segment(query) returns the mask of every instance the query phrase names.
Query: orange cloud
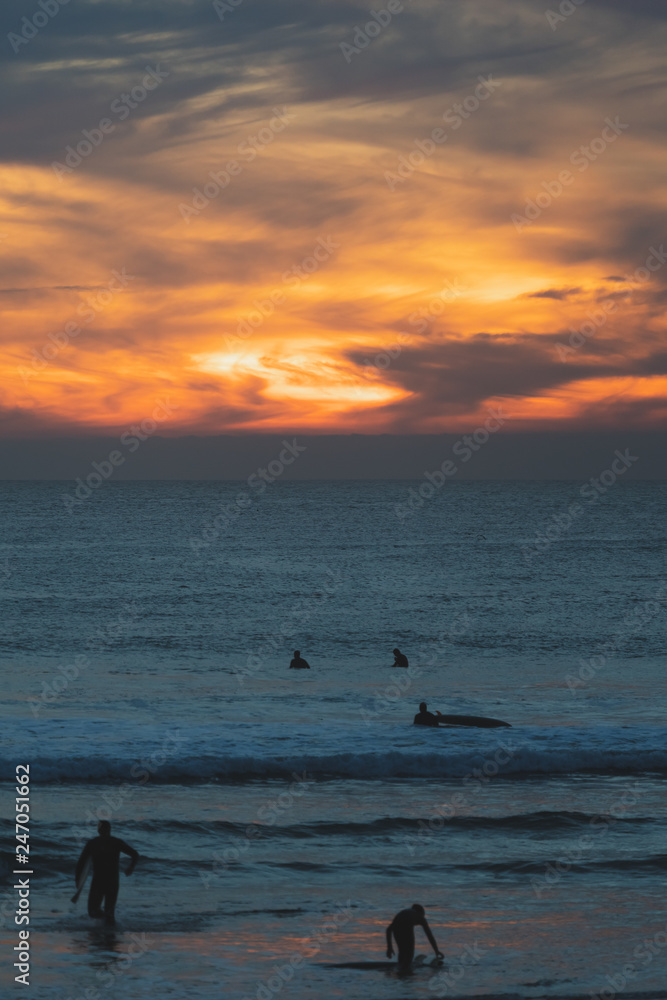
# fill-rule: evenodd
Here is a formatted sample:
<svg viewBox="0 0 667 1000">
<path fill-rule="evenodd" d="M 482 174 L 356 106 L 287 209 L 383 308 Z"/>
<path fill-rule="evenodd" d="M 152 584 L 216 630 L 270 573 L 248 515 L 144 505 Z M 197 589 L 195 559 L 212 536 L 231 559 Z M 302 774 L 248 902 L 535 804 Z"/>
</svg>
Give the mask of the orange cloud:
<svg viewBox="0 0 667 1000">
<path fill-rule="evenodd" d="M 488 406 L 503 402 L 524 427 L 608 424 L 618 418 L 651 427 L 663 418 L 659 405 L 647 405 L 664 386 L 664 292 L 667 267 L 645 268 L 650 253 L 660 250 L 667 210 L 659 165 L 664 157 L 651 103 L 617 83 L 604 45 L 590 54 L 593 70 L 608 81 L 581 100 L 576 65 L 530 71 L 502 62 L 503 40 L 497 40 L 498 87 L 482 102 L 471 100 L 480 74 L 497 71 L 471 57 L 458 75 L 435 87 L 424 67 L 420 92 L 396 94 L 385 58 L 391 35 L 348 68 L 330 46 L 320 72 L 307 81 L 288 60 L 256 65 L 235 80 L 213 72 L 204 48 L 200 68 L 190 52 L 131 119 L 67 177 L 28 152 L 0 166 L 0 250 L 6 263 L 0 297 L 4 362 L 0 374 L 4 409 L 25 432 L 116 430 L 141 417 L 166 393 L 179 405 L 168 434 L 259 430 L 456 431 L 475 422 Z M 644 62 L 627 53 L 626 72 L 645 87 L 658 71 L 653 39 L 646 33 Z M 616 113 L 630 124 L 581 168 L 580 149 L 589 148 Z M 607 301 L 614 306 L 567 358 L 559 350 Z M 52 139 L 53 158 L 96 114 L 82 107 L 80 118 Z M 119 92 L 119 81 L 97 73 L 89 68 L 100 108 Z M 511 218 L 536 200 L 541 210 L 529 225 L 517 227 Z M 547 44 L 526 8 L 525 37 Z M 445 24 L 432 11 L 430 29 L 446 45 Z M 491 13 L 476 26 L 482 38 L 493 38 Z M 405 18 L 400 31 L 422 31 L 426 24 Z M 398 72 L 411 53 L 391 48 Z M 573 178 L 558 191 L 555 180 L 565 169 Z M 447 140 L 428 140 L 438 128 Z M 293 98 L 278 106 L 276 92 Z M 155 49 L 166 39 L 150 36 Z"/>
</svg>

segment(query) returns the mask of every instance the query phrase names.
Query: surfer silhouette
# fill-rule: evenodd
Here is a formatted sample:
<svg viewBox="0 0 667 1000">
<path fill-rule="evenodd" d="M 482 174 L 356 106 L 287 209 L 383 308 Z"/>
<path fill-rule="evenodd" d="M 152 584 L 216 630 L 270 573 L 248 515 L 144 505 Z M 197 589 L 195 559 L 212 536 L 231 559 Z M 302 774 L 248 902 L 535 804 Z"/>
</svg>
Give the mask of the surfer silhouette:
<svg viewBox="0 0 667 1000">
<path fill-rule="evenodd" d="M 419 713 L 414 716 L 413 724 L 417 725 L 433 727 L 438 727 L 439 723 L 437 717 L 432 713 L 427 711 L 427 704 L 423 701 L 419 706 Z"/>
<path fill-rule="evenodd" d="M 424 907 L 419 904 L 413 904 L 412 908 L 401 910 L 386 929 L 387 957 L 392 958 L 394 954 L 392 943 L 392 934 L 395 940 L 398 950 L 398 965 L 402 970 L 409 971 L 414 957 L 415 943 L 415 936 L 414 929 L 417 925 L 422 927 L 438 959 L 444 959 L 443 955 L 439 950 L 434 937 L 426 920 Z"/>
<path fill-rule="evenodd" d="M 407 658 L 398 648 L 393 649 L 394 658 L 394 662 L 391 666 L 395 667 L 408 668 L 409 664 Z"/>
<path fill-rule="evenodd" d="M 129 855 L 131 860 L 125 874 L 129 876 L 133 871 L 139 857 L 139 853 L 119 838 L 111 836 L 111 826 L 108 820 L 100 820 L 98 824 L 98 836 L 90 840 L 85 844 L 76 866 L 75 879 L 78 884 L 89 861 L 92 865 L 92 879 L 88 899 L 88 913 L 91 918 L 104 917 L 106 924 L 111 925 L 115 923 L 115 906 L 119 888 L 119 865 L 121 853 Z M 101 908 L 104 901 L 104 912 Z"/>
<path fill-rule="evenodd" d="M 310 665 L 308 663 L 305 659 L 301 657 L 299 650 L 294 650 L 294 657 L 290 663 L 290 669 L 310 669 Z"/>
</svg>

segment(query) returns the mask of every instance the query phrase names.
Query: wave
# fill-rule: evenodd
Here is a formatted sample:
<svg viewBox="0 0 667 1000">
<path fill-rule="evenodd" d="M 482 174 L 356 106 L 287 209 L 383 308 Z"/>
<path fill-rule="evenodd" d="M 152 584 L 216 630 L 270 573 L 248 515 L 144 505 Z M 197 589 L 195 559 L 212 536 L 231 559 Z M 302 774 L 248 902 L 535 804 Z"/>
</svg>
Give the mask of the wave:
<svg viewBox="0 0 667 1000">
<path fill-rule="evenodd" d="M 599 860 L 572 861 L 566 853 L 541 860 L 522 858 L 503 861 L 446 862 L 439 858 L 437 865 L 438 871 L 443 872 L 525 879 L 536 876 L 545 890 L 559 882 L 565 876 L 611 873 L 639 876 L 644 875 L 656 877 L 667 870 L 667 854 L 655 854 L 644 857 L 620 858 L 607 857 Z M 329 857 L 313 861 L 295 860 L 279 860 L 274 857 L 252 857 L 252 865 L 256 871 L 293 873 L 313 876 L 318 873 L 341 874 L 342 879 L 353 869 L 357 878 L 363 873 L 410 878 L 421 872 L 428 876 L 434 869 L 432 861 L 411 860 L 403 864 L 393 863 L 389 870 L 386 861 L 376 858 L 358 859 L 351 865 L 348 854 L 333 854 Z M 145 875 L 158 880 L 187 879 L 245 868 L 249 859 L 237 850 L 238 857 L 219 860 L 217 869 L 209 856 L 204 859 L 184 859 L 177 856 L 155 857 L 148 853 L 141 853 L 141 870 Z M 65 884 L 72 880 L 73 856 L 71 845 L 63 845 L 62 849 L 51 853 L 40 852 L 40 870 L 46 880 L 54 879 Z M 9 863 L 1 862 L 0 871 L 9 876 Z M 265 839 L 263 835 L 256 840 L 260 844 Z M 220 849 L 230 845 L 221 841 Z"/>
<path fill-rule="evenodd" d="M 463 832 L 486 831 L 504 831 L 557 833 L 589 828 L 592 823 L 600 820 L 600 815 L 577 812 L 544 810 L 535 812 L 502 816 L 456 816 L 443 818 L 444 828 Z M 262 835 L 296 840 L 320 838 L 324 836 L 374 836 L 422 830 L 432 816 L 416 817 L 397 816 L 362 822 L 337 822 L 328 820 L 290 825 L 278 825 L 256 824 Z M 202 834 L 223 834 L 245 836 L 249 824 L 220 820 L 201 821 L 194 823 L 171 821 L 125 822 L 125 826 L 151 832 L 196 832 Z M 651 817 L 613 818 L 614 827 L 628 828 L 660 823 L 661 820 Z"/>
<path fill-rule="evenodd" d="M 238 783 L 250 781 L 275 780 L 304 783 L 337 779 L 378 781 L 397 779 L 462 779 L 463 790 L 473 791 L 492 780 L 584 774 L 609 775 L 632 774 L 667 774 L 667 749 L 647 748 L 522 748 L 512 753 L 506 763 L 497 764 L 498 755 L 489 753 L 485 760 L 481 752 L 410 752 L 391 750 L 376 752 L 312 754 L 295 754 L 282 757 L 201 754 L 170 759 L 150 774 L 133 760 L 107 756 L 31 757 L 31 782 L 52 783 L 108 783 L 140 786 L 147 783 L 192 785 L 211 783 Z M 5 773 L 13 773 L 15 762 L 13 758 L 0 760 Z"/>
<path fill-rule="evenodd" d="M 489 832 L 510 830 L 514 831 L 555 833 L 586 827 L 595 820 L 600 820 L 600 816 L 575 812 L 544 811 L 504 816 L 456 816 L 443 818 L 443 828 L 464 832 L 483 831 Z M 312 838 L 329 835 L 370 836 L 402 832 L 421 831 L 432 816 L 424 817 L 389 817 L 367 822 L 338 823 L 326 821 L 274 828 L 281 836 L 299 839 Z M 627 819 L 614 820 L 614 825 L 621 822 L 624 826 L 650 824 L 657 821 L 650 817 L 636 817 Z M 243 833 L 245 827 L 239 826 L 235 832 Z"/>
<path fill-rule="evenodd" d="M 611 858 L 593 861 L 571 861 L 566 854 L 538 861 L 532 860 L 517 860 L 509 862 L 485 862 L 444 865 L 440 866 L 458 870 L 464 870 L 497 874 L 520 875 L 558 875 L 566 873 L 625 872 L 655 872 L 667 870 L 667 854 L 652 855 L 644 858 Z"/>
<path fill-rule="evenodd" d="M 631 991 L 623 990 L 622 995 L 623 1000 L 667 1000 L 667 992 L 662 989 L 658 991 Z M 515 992 L 509 993 L 493 993 L 483 993 L 484 1000 L 524 1000 L 524 995 Z M 590 991 L 585 994 L 570 994 L 560 993 L 547 995 L 554 1000 L 591 1000 L 591 996 L 596 997 L 595 993 Z M 360 970 L 364 968 L 364 963 L 341 963 L 337 964 L 320 963 L 325 968 L 356 968 Z M 386 962 L 379 963 L 368 962 L 367 967 L 371 972 L 381 968 L 390 968 L 392 963 Z M 481 993 L 469 994 L 457 993 L 457 1000 L 480 1000 Z M 541 981 L 530 985 L 541 986 L 555 986 L 560 985 L 560 981 Z M 437 973 L 437 969 L 426 963 L 422 967 L 425 971 Z M 444 965 L 445 972 L 448 966 Z"/>
</svg>

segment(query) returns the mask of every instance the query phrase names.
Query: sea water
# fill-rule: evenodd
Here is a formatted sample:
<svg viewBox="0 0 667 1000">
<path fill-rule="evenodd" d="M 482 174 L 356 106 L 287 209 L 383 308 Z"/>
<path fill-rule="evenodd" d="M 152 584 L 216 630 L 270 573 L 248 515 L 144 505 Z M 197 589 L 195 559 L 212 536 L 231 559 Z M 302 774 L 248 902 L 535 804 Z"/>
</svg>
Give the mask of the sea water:
<svg viewBox="0 0 667 1000">
<path fill-rule="evenodd" d="M 276 482 L 239 505 L 237 483 L 108 483 L 74 506 L 69 483 L 5 483 L 0 486 L 3 679 L 2 734 L 5 885 L 0 903 L 3 995 L 20 995 L 12 966 L 17 937 L 14 845 L 15 768 L 30 767 L 30 990 L 35 1000 L 137 1000 L 141 998 L 365 998 L 381 1000 L 434 997 L 661 997 L 667 980 L 665 638 L 664 485 L 623 482 L 584 500 L 579 483 L 456 483 L 410 504 L 409 483 L 399 482 Z M 131 878 L 122 877 L 115 930 L 107 933 L 86 917 L 86 892 L 72 905 L 74 865 L 101 817 L 142 856 Z M 385 965 L 385 929 L 399 908 L 422 903 L 446 963 L 435 969 L 427 940 L 417 929 L 417 951 L 428 959 L 406 977 Z M 512 729 L 415 728 L 411 721 L 422 699 L 435 711 L 499 717 Z M 311 663 L 310 671 L 288 670 L 295 647 Z M 409 656 L 409 670 L 392 668 L 394 646 Z"/>
</svg>

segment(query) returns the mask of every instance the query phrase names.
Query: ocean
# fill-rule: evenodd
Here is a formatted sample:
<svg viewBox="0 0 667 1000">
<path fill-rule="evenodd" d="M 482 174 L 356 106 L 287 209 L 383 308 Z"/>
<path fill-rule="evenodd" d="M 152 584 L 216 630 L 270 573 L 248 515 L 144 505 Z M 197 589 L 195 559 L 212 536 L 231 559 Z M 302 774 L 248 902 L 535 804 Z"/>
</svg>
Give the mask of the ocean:
<svg viewBox="0 0 667 1000">
<path fill-rule="evenodd" d="M 665 999 L 667 978 L 667 802 L 665 485 L 631 480 L 584 490 L 582 482 L 452 482 L 430 491 L 406 482 L 274 482 L 248 496 L 241 482 L 107 482 L 76 503 L 71 482 L 1 483 L 2 698 L 3 824 L 10 853 L 15 845 L 15 774 L 29 775 L 29 866 L 7 853 L 0 909 L 3 996 L 22 994 L 14 980 L 19 928 L 29 929 L 29 996 L 35 1000 L 351 998 L 393 1000 L 434 997 Z M 142 856 L 133 875 L 121 881 L 116 930 L 107 933 L 86 917 L 86 893 L 73 905 L 74 867 L 83 845 L 102 818 Z M 385 957 L 385 929 L 398 910 L 421 902 L 445 961 L 439 967 L 420 928 L 414 972 L 401 976 Z M 433 711 L 491 716 L 511 723 L 511 729 L 417 728 L 411 720 L 423 699 Z M 288 670 L 294 648 L 309 661 L 310 671 Z M 394 646 L 409 656 L 409 670 L 392 668 Z M 17 881 L 28 879 L 28 903 L 18 903 Z"/>
</svg>

